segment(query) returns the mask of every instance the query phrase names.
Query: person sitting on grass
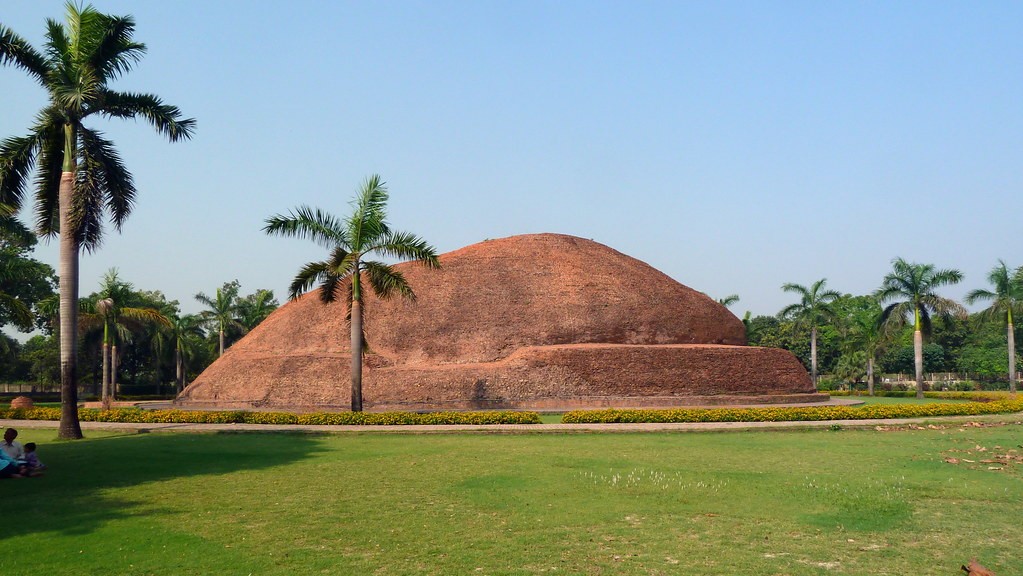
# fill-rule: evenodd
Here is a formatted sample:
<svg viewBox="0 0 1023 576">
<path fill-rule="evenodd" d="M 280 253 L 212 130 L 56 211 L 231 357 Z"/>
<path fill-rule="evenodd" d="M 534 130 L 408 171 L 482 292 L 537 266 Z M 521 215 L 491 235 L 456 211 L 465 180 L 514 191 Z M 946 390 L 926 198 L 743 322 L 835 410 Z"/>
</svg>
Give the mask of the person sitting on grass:
<svg viewBox="0 0 1023 576">
<path fill-rule="evenodd" d="M 29 442 L 24 445 L 25 456 L 24 460 L 30 475 L 35 475 L 40 474 L 46 467 L 39 459 L 36 453 L 36 444 L 33 442 Z"/>
<path fill-rule="evenodd" d="M 18 435 L 17 429 L 11 428 L 7 428 L 4 433 L 3 441 L 0 441 L 0 450 L 12 459 L 17 460 L 24 460 L 24 450 L 22 444 L 14 440 Z"/>
<path fill-rule="evenodd" d="M 6 478 L 11 477 L 16 478 L 20 478 L 28 475 L 28 466 L 22 461 L 16 460 L 7 454 L 5 450 L 0 450 L 0 478 Z"/>
</svg>

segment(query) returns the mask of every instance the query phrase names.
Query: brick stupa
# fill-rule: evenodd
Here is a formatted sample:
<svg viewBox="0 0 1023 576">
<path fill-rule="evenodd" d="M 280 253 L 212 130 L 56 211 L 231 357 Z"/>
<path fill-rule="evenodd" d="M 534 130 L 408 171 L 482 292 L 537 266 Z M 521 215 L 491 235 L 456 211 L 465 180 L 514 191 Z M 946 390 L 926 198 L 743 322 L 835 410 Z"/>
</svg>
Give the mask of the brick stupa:
<svg viewBox="0 0 1023 576">
<path fill-rule="evenodd" d="M 434 270 L 407 263 L 397 265 L 418 295 L 417 301 L 365 299 L 365 329 L 368 346 L 363 378 L 364 405 L 367 410 L 560 409 L 602 407 L 661 407 L 690 405 L 807 402 L 828 398 L 817 394 L 806 371 L 790 351 L 746 346 L 744 325 L 722 305 L 640 261 L 593 241 L 565 235 L 539 234 L 484 241 L 440 256 L 442 268 Z M 281 307 L 213 363 L 175 401 L 180 406 L 243 409 L 340 410 L 350 407 L 349 333 L 343 303 L 324 305 L 315 290 Z"/>
</svg>

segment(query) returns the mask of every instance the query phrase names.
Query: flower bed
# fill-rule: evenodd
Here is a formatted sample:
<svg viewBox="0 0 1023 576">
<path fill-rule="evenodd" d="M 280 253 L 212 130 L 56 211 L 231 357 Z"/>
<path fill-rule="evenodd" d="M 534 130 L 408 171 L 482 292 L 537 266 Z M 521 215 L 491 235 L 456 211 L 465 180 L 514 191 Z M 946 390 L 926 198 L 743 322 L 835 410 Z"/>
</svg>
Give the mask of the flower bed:
<svg viewBox="0 0 1023 576">
<path fill-rule="evenodd" d="M 117 409 L 107 410 L 91 409 L 79 409 L 80 421 L 139 423 L 217 423 L 320 425 L 433 425 L 456 424 L 486 425 L 501 424 L 540 424 L 539 414 L 534 412 L 506 412 L 500 411 L 419 413 L 407 412 L 393 412 L 377 413 L 355 412 L 294 414 L 280 412 L 212 411 Z M 0 409 L 0 418 L 34 420 L 60 420 L 60 408 Z"/>
<path fill-rule="evenodd" d="M 847 406 L 818 406 L 762 408 L 665 409 L 613 409 L 586 411 L 573 411 L 565 413 L 562 418 L 562 423 L 675 423 L 698 422 L 750 422 L 888 419 L 945 416 L 968 416 L 988 414 L 1023 412 L 1023 397 L 1005 397 L 1004 399 L 979 402 L 917 404 L 878 404 L 855 407 Z"/>
<path fill-rule="evenodd" d="M 1006 391 L 924 391 L 924 397 L 951 400 L 970 400 L 978 402 L 988 402 L 997 400 L 1012 399 L 1013 395 Z M 916 391 L 893 391 L 877 390 L 874 395 L 879 397 L 916 398 Z M 860 391 L 854 393 L 847 390 L 841 391 L 831 391 L 827 393 L 832 396 L 849 396 L 853 397 L 868 396 Z"/>
</svg>

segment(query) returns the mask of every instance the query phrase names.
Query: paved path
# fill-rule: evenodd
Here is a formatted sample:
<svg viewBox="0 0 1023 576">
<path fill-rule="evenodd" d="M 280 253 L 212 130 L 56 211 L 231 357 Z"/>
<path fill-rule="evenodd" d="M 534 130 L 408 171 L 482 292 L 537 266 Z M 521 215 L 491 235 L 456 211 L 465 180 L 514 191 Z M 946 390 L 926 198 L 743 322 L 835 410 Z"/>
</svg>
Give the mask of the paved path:
<svg viewBox="0 0 1023 576">
<path fill-rule="evenodd" d="M 471 433 L 563 433 L 595 432 L 604 433 L 666 432 L 700 432 L 737 430 L 816 429 L 838 426 L 845 428 L 871 428 L 879 426 L 932 425 L 952 425 L 973 422 L 1023 425 L 1023 413 L 1012 414 L 895 419 L 886 420 L 880 419 L 775 422 L 653 423 L 589 424 L 439 425 L 387 425 L 371 426 L 232 424 L 82 422 L 83 431 L 96 430 L 143 432 L 235 433 L 244 432 L 287 432 L 333 434 L 393 433 L 404 434 Z M 0 426 L 29 429 L 56 428 L 57 423 L 53 421 L 13 420 L 0 420 Z"/>
</svg>

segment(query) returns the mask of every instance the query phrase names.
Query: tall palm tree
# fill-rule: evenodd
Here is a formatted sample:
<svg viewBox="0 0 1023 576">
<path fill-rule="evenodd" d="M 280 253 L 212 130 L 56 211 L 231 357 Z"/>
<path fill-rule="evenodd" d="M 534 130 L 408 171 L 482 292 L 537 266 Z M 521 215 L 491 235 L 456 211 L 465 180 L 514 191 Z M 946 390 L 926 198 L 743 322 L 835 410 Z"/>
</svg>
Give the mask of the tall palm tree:
<svg viewBox="0 0 1023 576">
<path fill-rule="evenodd" d="M 418 262 L 430 268 L 438 268 L 440 264 L 435 249 L 424 240 L 410 233 L 393 231 L 386 222 L 387 191 L 379 176 L 373 175 L 365 181 L 357 197 L 351 204 L 353 211 L 347 218 L 340 219 L 316 209 L 302 206 L 285 215 L 279 214 L 267 219 L 264 231 L 269 234 L 310 239 L 331 251 L 328 260 L 306 264 L 297 274 L 290 286 L 290 298 L 295 299 L 319 280 L 320 284 L 320 300 L 325 303 L 333 302 L 340 294 L 347 299 L 350 322 L 351 360 L 351 410 L 357 412 L 362 410 L 363 308 L 362 283 L 366 282 L 378 297 L 387 298 L 396 294 L 414 302 L 414 291 L 401 273 L 383 262 L 366 259 L 373 254 Z"/>
<path fill-rule="evenodd" d="M 995 290 L 977 289 L 970 292 L 965 296 L 965 301 L 971 305 L 979 301 L 990 301 L 991 305 L 981 312 L 980 319 L 988 321 L 995 319 L 1004 320 L 1007 326 L 1008 365 L 1010 392 L 1015 393 L 1017 389 L 1014 329 L 1013 314 L 1019 315 L 1023 314 L 1023 267 L 1018 268 L 1012 273 L 1003 261 L 999 259 L 999 265 L 992 269 L 987 277 Z"/>
<path fill-rule="evenodd" d="M 962 280 L 963 274 L 957 269 L 937 269 L 931 264 L 908 263 L 900 257 L 892 261 L 892 271 L 885 276 L 881 287 L 874 294 L 882 305 L 890 301 L 895 301 L 885 307 L 882 313 L 882 323 L 894 322 L 897 326 L 905 324 L 908 316 L 912 315 L 914 328 L 914 354 L 917 392 L 915 397 L 923 399 L 923 337 L 931 333 L 931 315 L 966 317 L 966 311 L 962 306 L 953 300 L 936 295 L 935 290 L 943 286 L 956 284 Z"/>
<path fill-rule="evenodd" d="M 175 358 L 176 392 L 181 393 L 185 386 L 187 362 L 193 352 L 193 345 L 194 339 L 203 337 L 202 320 L 199 316 L 193 315 L 176 316 L 170 317 L 170 326 L 165 330 L 174 346 Z"/>
<path fill-rule="evenodd" d="M 116 394 L 118 357 L 118 341 L 129 341 L 132 333 L 141 329 L 145 326 L 168 327 L 170 322 L 166 316 L 154 308 L 130 306 L 135 298 L 132 285 L 120 279 L 117 268 L 112 268 L 104 275 L 94 308 L 94 312 L 87 311 L 81 312 L 81 328 L 83 332 L 101 325 L 103 330 L 102 351 L 102 379 L 101 396 L 104 406 L 108 406 Z"/>
<path fill-rule="evenodd" d="M 102 220 L 108 211 L 117 231 L 129 215 L 137 193 L 133 180 L 111 141 L 83 122 L 90 117 L 99 116 L 130 119 L 142 118 L 171 141 L 189 138 L 194 127 L 193 119 L 182 119 L 178 108 L 163 103 L 156 95 L 115 91 L 107 85 L 126 74 L 145 53 L 145 45 L 132 40 L 135 27 L 133 18 L 101 14 L 92 7 L 66 3 L 66 24 L 48 19 L 45 48 L 42 53 L 5 26 L 0 25 L 0 64 L 11 64 L 25 71 L 48 92 L 49 102 L 39 113 L 29 135 L 5 139 L 0 145 L 0 202 L 18 210 L 22 205 L 31 171 L 36 170 L 36 224 L 42 235 L 60 235 L 59 279 L 62 412 L 58 435 L 62 438 L 82 438 L 77 411 L 77 348 L 80 251 L 98 249 L 102 236 Z"/>
<path fill-rule="evenodd" d="M 834 290 L 825 290 L 826 279 L 820 279 L 809 287 L 792 283 L 788 283 L 782 286 L 783 291 L 799 294 L 800 302 L 788 306 L 780 312 L 778 316 L 791 318 L 799 324 L 810 326 L 811 334 L 811 376 L 815 386 L 818 380 L 817 361 L 817 340 L 818 328 L 834 318 L 834 312 L 829 305 L 842 296 Z"/>
<path fill-rule="evenodd" d="M 238 319 L 238 282 L 231 282 L 217 289 L 214 298 L 201 292 L 195 295 L 195 299 L 209 308 L 199 313 L 206 326 L 217 329 L 219 334 L 219 356 L 223 356 L 225 349 L 225 333 L 231 327 L 244 333 L 248 330 Z"/>
<path fill-rule="evenodd" d="M 890 332 L 882 321 L 882 308 L 875 303 L 871 308 L 857 310 L 846 318 L 850 346 L 864 354 L 866 361 L 866 374 L 868 386 L 868 395 L 874 396 L 874 369 L 878 352 L 885 344 L 890 336 Z"/>
</svg>

